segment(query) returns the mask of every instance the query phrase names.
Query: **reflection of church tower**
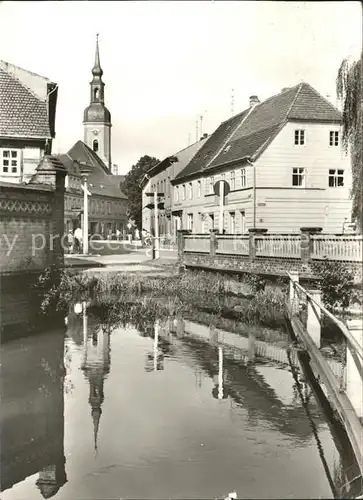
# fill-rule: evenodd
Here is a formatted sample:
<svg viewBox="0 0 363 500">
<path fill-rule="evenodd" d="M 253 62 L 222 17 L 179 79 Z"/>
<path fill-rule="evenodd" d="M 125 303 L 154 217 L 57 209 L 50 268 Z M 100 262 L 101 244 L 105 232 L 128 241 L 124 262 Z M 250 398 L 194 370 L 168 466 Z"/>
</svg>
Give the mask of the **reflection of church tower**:
<svg viewBox="0 0 363 500">
<path fill-rule="evenodd" d="M 110 369 L 110 339 L 108 331 L 104 331 L 96 324 L 88 328 L 88 320 L 84 305 L 83 318 L 84 341 L 83 345 L 84 355 L 82 366 L 85 376 L 88 380 L 90 385 L 89 403 L 91 407 L 91 414 L 93 422 L 94 432 L 94 446 L 96 452 L 97 450 L 97 442 L 100 420 L 102 412 L 102 404 L 104 400 L 104 380 Z"/>
<path fill-rule="evenodd" d="M 50 498 L 56 494 L 62 485 L 64 485 L 67 481 L 64 467 L 59 467 L 56 465 L 52 465 L 45 468 L 39 472 L 39 477 L 36 483 L 43 497 L 47 499 Z"/>
<path fill-rule="evenodd" d="M 93 78 L 90 84 L 90 105 L 85 109 L 83 122 L 84 128 L 84 141 L 102 160 L 111 172 L 111 115 L 104 103 L 104 89 L 105 85 L 102 79 L 103 71 L 100 64 L 100 60 L 98 38 L 97 34 L 95 61 L 92 71 Z"/>
</svg>

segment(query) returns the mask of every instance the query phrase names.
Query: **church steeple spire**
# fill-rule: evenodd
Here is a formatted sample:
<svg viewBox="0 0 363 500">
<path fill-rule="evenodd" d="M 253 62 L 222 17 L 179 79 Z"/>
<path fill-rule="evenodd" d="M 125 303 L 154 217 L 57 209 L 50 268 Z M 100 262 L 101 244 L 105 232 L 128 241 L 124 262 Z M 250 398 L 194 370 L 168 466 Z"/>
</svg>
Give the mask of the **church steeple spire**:
<svg viewBox="0 0 363 500">
<path fill-rule="evenodd" d="M 94 449 L 97 455 L 98 447 L 98 434 L 100 419 L 102 412 L 101 408 L 99 407 L 93 407 L 91 413 L 93 422 L 94 430 Z"/>
<path fill-rule="evenodd" d="M 99 34 L 97 34 L 96 37 L 96 42 L 95 61 L 94 66 L 92 70 L 92 74 L 101 78 L 103 74 L 103 71 L 100 64 L 99 45 L 99 40 L 98 42 L 99 36 Z"/>
<path fill-rule="evenodd" d="M 96 43 L 94 63 L 92 70 L 92 80 L 90 83 L 90 105 L 85 109 L 83 122 L 84 128 L 84 142 L 100 157 L 111 173 L 111 167 L 112 163 L 111 158 L 111 115 L 105 104 L 105 84 L 102 79 L 103 71 L 100 62 L 99 35 L 97 34 L 96 39 Z"/>
</svg>

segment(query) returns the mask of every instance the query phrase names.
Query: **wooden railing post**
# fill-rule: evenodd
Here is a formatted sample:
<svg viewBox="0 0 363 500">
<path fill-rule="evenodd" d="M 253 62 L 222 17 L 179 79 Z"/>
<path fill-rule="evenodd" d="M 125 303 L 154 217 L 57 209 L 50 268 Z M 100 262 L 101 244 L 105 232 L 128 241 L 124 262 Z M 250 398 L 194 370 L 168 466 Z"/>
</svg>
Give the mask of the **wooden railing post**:
<svg viewBox="0 0 363 500">
<path fill-rule="evenodd" d="M 358 417 L 362 420 L 363 418 L 363 383 L 362 379 L 363 375 L 363 364 L 361 359 L 357 355 L 356 357 L 359 361 L 358 366 L 357 366 L 349 348 L 347 345 L 346 368 L 346 394 L 350 401 Z M 362 319 L 354 319 L 348 320 L 347 325 L 350 331 L 360 346 L 363 346 L 363 330 Z"/>
<path fill-rule="evenodd" d="M 217 229 L 213 229 L 210 233 L 210 254 L 211 256 L 215 256 L 217 247 L 218 246 L 217 235 L 218 231 Z"/>
<path fill-rule="evenodd" d="M 185 235 L 190 234 L 190 231 L 185 229 L 181 229 L 177 231 L 178 247 L 178 254 L 179 258 L 181 258 L 183 254 L 185 246 Z"/>
<path fill-rule="evenodd" d="M 291 309 L 292 316 L 293 315 L 298 314 L 299 310 L 299 300 L 298 296 L 297 291 L 295 288 L 294 283 L 299 283 L 299 273 L 296 271 L 292 271 L 288 274 L 290 274 L 289 291 L 289 302 Z"/>
<path fill-rule="evenodd" d="M 249 230 L 248 228 L 249 234 L 249 257 L 250 261 L 254 261 L 256 257 L 256 245 L 255 240 L 256 236 L 265 234 L 267 233 L 267 229 L 261 228 L 250 228 Z"/>
<path fill-rule="evenodd" d="M 315 344 L 319 349 L 321 346 L 321 309 L 307 296 L 307 332 Z M 321 303 L 321 290 L 308 290 L 308 291 L 312 298 L 317 304 Z"/>
<path fill-rule="evenodd" d="M 301 261 L 304 263 L 308 263 L 312 260 L 313 242 L 310 235 L 321 233 L 322 228 L 318 227 L 300 227 L 301 235 Z"/>
</svg>

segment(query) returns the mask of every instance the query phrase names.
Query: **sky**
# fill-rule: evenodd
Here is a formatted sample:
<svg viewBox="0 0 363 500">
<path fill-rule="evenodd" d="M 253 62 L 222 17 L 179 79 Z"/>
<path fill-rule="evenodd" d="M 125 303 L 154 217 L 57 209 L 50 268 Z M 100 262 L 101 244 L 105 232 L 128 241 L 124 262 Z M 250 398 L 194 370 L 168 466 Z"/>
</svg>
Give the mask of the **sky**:
<svg viewBox="0 0 363 500">
<path fill-rule="evenodd" d="M 231 116 L 232 88 L 234 96 L 234 115 L 248 107 L 249 96 L 255 94 L 261 101 L 304 80 L 336 104 L 335 79 L 341 60 L 346 57 L 358 58 L 362 45 L 362 10 L 360 2 L 340 1 L 335 2 L 213 1 L 109 1 L 30 2 L 0 2 L 0 58 L 11 63 L 47 77 L 59 85 L 54 153 L 65 153 L 79 139 L 83 140 L 83 112 L 89 103 L 89 86 L 94 59 L 96 34 L 99 33 L 100 55 L 105 85 L 105 102 L 112 115 L 112 162 L 119 165 L 119 174 L 125 173 L 145 154 L 162 159 L 186 147 L 196 141 L 196 123 L 202 115 L 202 132 L 212 133 L 220 123 Z"/>
</svg>

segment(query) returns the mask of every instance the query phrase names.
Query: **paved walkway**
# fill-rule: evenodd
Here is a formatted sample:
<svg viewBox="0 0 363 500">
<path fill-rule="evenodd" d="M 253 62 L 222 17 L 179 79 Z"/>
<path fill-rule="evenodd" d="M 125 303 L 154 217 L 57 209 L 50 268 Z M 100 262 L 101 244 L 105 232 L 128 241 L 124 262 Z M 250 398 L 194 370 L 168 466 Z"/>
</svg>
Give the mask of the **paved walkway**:
<svg viewBox="0 0 363 500">
<path fill-rule="evenodd" d="M 68 268 L 87 268 L 87 272 L 95 272 L 99 273 L 104 272 L 144 272 L 150 274 L 171 274 L 177 261 L 177 251 L 160 250 L 160 259 L 154 260 L 152 259 L 149 251 L 145 249 L 140 249 L 127 254 L 115 255 L 91 255 L 87 256 L 79 255 L 65 255 L 65 266 Z"/>
</svg>

